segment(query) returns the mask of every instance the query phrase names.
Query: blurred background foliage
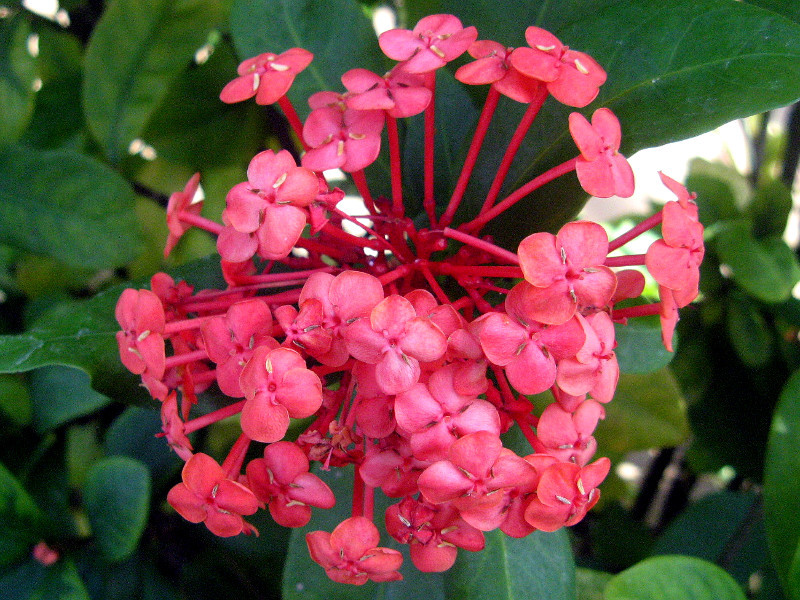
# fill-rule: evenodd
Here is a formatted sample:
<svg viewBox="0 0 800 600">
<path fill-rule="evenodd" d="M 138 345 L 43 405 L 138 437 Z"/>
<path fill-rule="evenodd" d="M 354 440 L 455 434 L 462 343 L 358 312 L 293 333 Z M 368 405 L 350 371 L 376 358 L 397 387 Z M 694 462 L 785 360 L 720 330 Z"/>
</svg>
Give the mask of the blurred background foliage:
<svg viewBox="0 0 800 600">
<path fill-rule="evenodd" d="M 276 527 L 263 510 L 255 520 L 261 538 L 219 539 L 179 518 L 165 502 L 166 491 L 177 481 L 181 462 L 156 435 L 161 426 L 157 408 L 117 360 L 113 308 L 122 287 L 143 285 L 160 269 L 200 287 L 221 285 L 211 237 L 192 231 L 165 262 L 165 199 L 199 169 L 206 198 L 204 216 L 219 220 L 228 188 L 244 179 L 248 160 L 263 147 L 298 149 L 281 115 L 270 107 L 221 104 L 217 95 L 245 57 L 300 45 L 317 57 L 289 94 L 302 115 L 308 94 L 324 89 L 340 90 L 339 75 L 353 67 L 387 70 L 369 18 L 387 2 L 346 0 L 68 0 L 43 4 L 3 3 L 0 7 L 0 437 L 0 597 L 9 599 L 334 598 L 483 598 L 502 590 L 510 598 L 800 599 L 800 371 L 800 302 L 794 293 L 799 277 L 796 220 L 790 219 L 800 145 L 800 110 L 783 110 L 785 126 L 775 132 L 768 112 L 800 99 L 800 9 L 794 0 L 627 0 L 497 1 L 407 0 L 391 5 L 403 27 L 430 13 L 450 12 L 478 28 L 480 36 L 519 46 L 527 24 L 549 28 L 564 42 L 593 55 L 610 74 L 591 110 L 608 105 L 622 120 L 624 154 L 685 138 L 752 114 L 746 125 L 753 172 L 742 174 L 728 164 L 693 161 L 686 184 L 696 193 L 707 244 L 699 302 L 683 311 L 675 356 L 661 349 L 658 321 L 642 321 L 617 331 L 623 378 L 597 434 L 600 453 L 617 465 L 603 488 L 602 505 L 568 533 L 534 535 L 522 541 L 489 534 L 485 553 L 462 557 L 450 573 L 432 576 L 404 570 L 405 582 L 346 589 L 331 583 L 306 555 L 303 533 Z M 444 70 L 437 85 L 448 100 L 438 105 L 437 196 L 448 198 L 486 90 L 465 89 Z M 509 249 L 531 231 L 554 230 L 576 215 L 587 199 L 572 180 L 548 185 L 497 224 L 493 233 Z M 548 101 L 511 171 L 509 188 L 575 154 L 565 127 L 568 110 Z M 463 221 L 477 210 L 522 107 L 503 99 L 470 186 Z M 422 126 L 418 118 L 403 126 L 406 198 L 419 213 Z M 221 458 L 237 434 L 223 423 L 193 441 L 195 447 Z M 346 500 L 331 511 L 315 514 L 311 527 L 329 529 L 349 511 Z M 59 553 L 59 561 L 46 567 L 32 558 L 32 548 L 42 540 Z M 377 194 L 389 182 L 384 158 L 368 174 Z M 323 473 L 346 498 L 347 479 Z M 211 411 L 217 399 L 209 393 L 203 401 Z"/>
</svg>

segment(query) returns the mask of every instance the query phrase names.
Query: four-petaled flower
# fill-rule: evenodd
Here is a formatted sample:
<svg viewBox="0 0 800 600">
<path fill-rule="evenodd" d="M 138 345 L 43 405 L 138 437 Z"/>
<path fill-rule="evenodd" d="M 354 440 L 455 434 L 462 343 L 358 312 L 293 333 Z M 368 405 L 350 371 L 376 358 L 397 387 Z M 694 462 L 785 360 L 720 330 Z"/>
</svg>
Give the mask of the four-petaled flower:
<svg viewBox="0 0 800 600">
<path fill-rule="evenodd" d="M 273 104 L 286 94 L 293 82 L 296 75 L 306 68 L 313 59 L 313 54 L 303 48 L 293 48 L 278 55 L 271 53 L 265 53 L 246 60 L 240 64 L 237 70 L 239 76 L 224 87 L 220 95 L 222 101 L 228 103 L 235 103 L 256 96 L 256 103 L 263 105 Z"/>
<path fill-rule="evenodd" d="M 413 30 L 393 29 L 382 33 L 379 39 L 380 47 L 389 58 L 403 62 L 402 69 L 410 73 L 426 73 L 439 68 L 463 54 L 477 37 L 477 29 L 472 26 L 465 28 L 456 16 L 444 14 L 426 16 L 418 22 Z"/>
</svg>

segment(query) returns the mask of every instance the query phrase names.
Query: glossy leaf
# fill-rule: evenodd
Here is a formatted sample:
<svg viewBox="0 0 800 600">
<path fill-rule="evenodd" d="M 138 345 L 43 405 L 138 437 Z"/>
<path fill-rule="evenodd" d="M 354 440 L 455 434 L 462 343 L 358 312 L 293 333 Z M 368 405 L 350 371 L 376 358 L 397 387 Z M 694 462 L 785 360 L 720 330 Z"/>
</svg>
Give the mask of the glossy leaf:
<svg viewBox="0 0 800 600">
<path fill-rule="evenodd" d="M 29 123 L 34 107 L 35 98 L 34 83 L 36 76 L 36 59 L 27 50 L 27 41 L 31 31 L 25 18 L 20 16 L 12 18 L 0 18 L 0 147 L 16 142 L 20 137 Z"/>
<path fill-rule="evenodd" d="M 744 0 L 749 4 L 756 5 L 782 15 L 796 22 L 800 23 L 800 6 L 793 0 Z"/>
<path fill-rule="evenodd" d="M 732 344 L 742 362 L 751 367 L 761 367 L 768 363 L 772 355 L 774 340 L 774 334 L 756 304 L 745 295 L 740 293 L 735 293 L 730 295 L 727 305 L 727 329 Z"/>
<path fill-rule="evenodd" d="M 128 185 L 119 175 L 95 160 L 70 150 L 40 151 L 17 146 L 9 148 L 0 155 L 0 242 L 52 257 L 73 266 L 99 268 L 120 267 L 137 255 L 140 245 L 138 229 L 133 210 L 133 194 Z"/>
<path fill-rule="evenodd" d="M 371 24 L 355 0 L 330 0 L 323 2 L 312 0 L 236 0 L 231 12 L 231 30 L 237 52 L 242 60 L 267 52 L 278 54 L 293 47 L 301 47 L 313 53 L 315 58 L 308 68 L 297 76 L 288 96 L 302 119 L 309 113 L 307 98 L 313 93 L 325 90 L 344 91 L 340 78 L 349 69 L 359 67 L 383 74 L 388 63 L 377 44 L 377 38 Z"/>
<path fill-rule="evenodd" d="M 109 404 L 111 400 L 91 388 L 89 374 L 79 369 L 54 365 L 36 369 L 31 376 L 31 395 L 34 413 L 34 426 L 41 433 L 55 428 L 72 419 L 89 414 Z"/>
<path fill-rule="evenodd" d="M 757 240 L 752 236 L 749 222 L 742 220 L 722 224 L 714 240 L 719 260 L 728 269 L 733 280 L 756 299 L 770 303 L 778 303 L 788 299 L 794 286 L 800 279 L 800 266 L 793 252 L 780 237 L 770 237 Z"/>
<path fill-rule="evenodd" d="M 93 534 L 100 550 L 107 559 L 113 562 L 122 560 L 131 555 L 136 548 L 148 519 L 150 496 L 150 475 L 147 467 L 138 461 L 127 457 L 117 456 L 107 458 L 95 463 L 89 473 L 84 488 L 84 502 L 91 525 Z"/>
<path fill-rule="evenodd" d="M 643 375 L 625 374 L 621 375 L 614 400 L 605 406 L 606 418 L 598 427 L 594 435 L 598 441 L 599 454 L 613 453 L 619 455 L 635 450 L 672 446 L 682 443 L 688 434 L 688 424 L 685 404 L 679 389 L 669 370 L 662 369 L 655 372 Z"/>
<path fill-rule="evenodd" d="M 627 325 L 615 325 L 615 336 L 617 343 L 615 351 L 622 373 L 635 374 L 641 374 L 650 373 L 666 366 L 672 359 L 674 354 L 666 350 L 662 342 L 660 322 L 654 318 L 636 318 L 628 321 Z M 676 339 L 673 339 L 673 347 L 677 348 Z"/>
<path fill-rule="evenodd" d="M 576 570 L 577 600 L 603 600 L 603 589 L 608 582 L 613 576 L 609 573 L 578 567 Z"/>
<path fill-rule="evenodd" d="M 784 585 L 788 585 L 789 578 L 794 558 L 800 546 L 800 514 L 797 510 L 797 499 L 800 494 L 800 455 L 797 451 L 800 440 L 800 371 L 796 371 L 787 381 L 774 414 L 768 443 L 765 469 L 764 494 L 765 518 L 770 549 L 779 575 Z"/>
<path fill-rule="evenodd" d="M 467 600 L 489 598 L 501 598 L 511 600 L 526 600 L 532 598 L 546 598 L 550 600 L 572 600 L 576 595 L 575 568 L 566 531 L 562 529 L 552 533 L 537 531 L 522 539 L 510 538 L 498 530 L 486 534 L 486 549 L 477 553 L 460 552 L 455 566 L 445 574 L 445 585 L 449 597 Z"/>
<path fill-rule="evenodd" d="M 68 559 L 59 561 L 53 565 L 46 567 L 31 559 L 21 564 L 0 579 L 0 596 L 6 600 L 90 600 L 90 597 L 74 563 Z"/>
<path fill-rule="evenodd" d="M 615 576 L 605 588 L 604 596 L 605 600 L 745 600 L 745 595 L 736 582 L 723 570 L 712 563 L 695 558 L 682 556 L 663 556 L 648 559 Z"/>
<path fill-rule="evenodd" d="M 104 442 L 104 447 L 107 454 L 127 456 L 138 460 L 147 466 L 153 478 L 157 480 L 172 476 L 182 464 L 175 453 L 171 449 L 164 438 L 155 436 L 162 431 L 160 414 L 156 407 L 145 408 L 136 406 L 127 408 L 120 416 L 116 418 L 107 431 Z"/>
<path fill-rule="evenodd" d="M 690 161 L 690 169 L 686 181 L 686 188 L 697 194 L 698 216 L 701 222 L 707 227 L 720 220 L 732 220 L 740 218 L 743 210 L 750 200 L 752 193 L 749 183 L 745 177 L 729 166 L 697 158 Z"/>
<path fill-rule="evenodd" d="M 786 228 L 788 218 L 793 205 L 791 192 L 781 180 L 766 181 L 756 191 L 749 210 L 754 223 L 753 227 L 754 235 L 758 238 L 770 236 L 782 236 Z"/>
<path fill-rule="evenodd" d="M 215 0 L 115 0 L 110 2 L 94 30 L 86 52 L 83 94 L 85 115 L 91 131 L 112 163 L 118 163 L 125 154 L 130 143 L 140 135 L 148 121 L 166 95 L 172 82 L 190 63 L 196 51 L 203 45 L 212 29 L 220 24 L 225 17 L 224 4 Z"/>
<path fill-rule="evenodd" d="M 41 513 L 30 496 L 13 474 L 0 463 L 0 567 L 6 567 L 20 558 L 26 553 L 30 551 L 34 544 L 40 541 L 42 533 L 42 517 Z"/>
<path fill-rule="evenodd" d="M 33 412 L 30 395 L 27 388 L 18 377 L 8 375 L 0 376 L 0 415 L 17 425 L 25 425 L 30 424 Z"/>
</svg>

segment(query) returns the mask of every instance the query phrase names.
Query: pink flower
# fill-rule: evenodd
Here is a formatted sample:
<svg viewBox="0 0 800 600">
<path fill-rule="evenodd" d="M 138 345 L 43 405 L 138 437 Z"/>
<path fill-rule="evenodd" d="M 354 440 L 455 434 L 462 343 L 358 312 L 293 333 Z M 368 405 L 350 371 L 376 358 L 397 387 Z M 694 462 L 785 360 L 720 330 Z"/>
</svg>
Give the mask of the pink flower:
<svg viewBox="0 0 800 600">
<path fill-rule="evenodd" d="M 517 48 L 511 53 L 510 62 L 519 72 L 529 77 L 545 82 L 551 95 L 564 104 L 576 107 L 586 106 L 598 95 L 599 87 L 606 81 L 606 73 L 589 55 L 572 50 L 565 46 L 552 34 L 538 27 L 528 27 L 525 36 L 530 48 Z"/>
<path fill-rule="evenodd" d="M 380 536 L 376 526 L 365 517 L 351 517 L 342 522 L 330 533 L 322 531 L 314 531 L 306 535 L 306 540 L 312 560 L 323 567 L 330 578 L 339 583 L 362 585 L 369 580 L 378 582 L 402 580 L 402 576 L 397 572 L 402 563 L 402 556 L 398 551 L 377 546 L 380 540 Z"/>
<path fill-rule="evenodd" d="M 529 315 L 542 323 L 555 324 L 563 323 L 573 316 L 579 307 L 604 307 L 612 297 L 616 286 L 615 274 L 604 264 L 608 251 L 608 238 L 604 229 L 598 224 L 587 221 L 578 221 L 565 224 L 556 236 L 546 232 L 534 233 L 521 242 L 518 251 L 522 271 L 530 287 L 524 287 L 524 302 Z"/>
<path fill-rule="evenodd" d="M 202 201 L 192 203 L 199 186 L 200 173 L 195 173 L 190 179 L 182 191 L 173 193 L 169 198 L 166 213 L 166 217 L 169 233 L 165 246 L 164 252 L 164 256 L 167 257 L 182 236 L 191 226 L 181 220 L 181 214 L 188 214 L 196 216 L 200 215 L 203 205 Z"/>
<path fill-rule="evenodd" d="M 460 20 L 453 15 L 439 14 L 425 17 L 419 21 L 413 30 L 395 29 L 384 32 L 379 38 L 380 47 L 389 58 L 403 62 L 402 69 L 409 73 L 425 73 L 439 68 L 463 54 L 477 37 L 477 30 L 473 27 L 463 28 Z"/>
<path fill-rule="evenodd" d="M 623 155 L 618 153 L 621 140 L 621 132 L 619 122 L 615 115 L 607 108 L 601 108 L 594 112 L 591 124 L 579 113 L 570 113 L 569 122 L 570 132 L 581 153 L 576 162 L 576 173 L 583 189 L 588 193 L 601 198 L 613 196 L 630 197 L 633 193 L 635 185 L 632 169 Z"/>
<path fill-rule="evenodd" d="M 609 402 L 613 397 L 619 377 L 619 366 L 613 349 L 616 344 L 614 325 L 607 313 L 599 312 L 582 319 L 587 341 L 575 357 L 559 361 L 556 382 L 560 388 L 569 394 L 577 396 L 588 393 L 596 400 L 603 403 Z"/>
<path fill-rule="evenodd" d="M 383 110 L 357 110 L 347 107 L 345 100 L 338 95 L 331 92 L 320 92 L 309 98 L 309 103 L 313 109 L 303 127 L 303 138 L 310 148 L 302 158 L 303 166 L 318 172 L 338 167 L 347 172 L 359 171 L 375 161 L 380 151 L 381 136 L 385 118 Z"/>
<path fill-rule="evenodd" d="M 193 448 L 185 432 L 184 422 L 179 417 L 178 412 L 177 395 L 175 391 L 171 391 L 162 403 L 161 410 L 162 434 L 157 434 L 165 436 L 169 445 L 176 453 L 179 457 L 185 461 L 189 460 L 192 456 Z"/>
<path fill-rule="evenodd" d="M 605 411 L 599 403 L 593 400 L 584 400 L 573 413 L 568 412 L 557 403 L 550 404 L 543 412 L 536 427 L 536 434 L 543 447 L 542 451 L 555 457 L 561 461 L 574 463 L 580 466 L 586 465 L 596 451 L 597 443 L 592 435 L 599 420 L 605 416 Z"/>
<path fill-rule="evenodd" d="M 329 509 L 335 505 L 335 498 L 329 487 L 316 475 L 309 473 L 309 461 L 305 454 L 295 443 L 282 441 L 268 445 L 264 450 L 264 458 L 251 460 L 246 467 L 247 481 L 250 488 L 260 501 L 267 503 L 271 514 L 275 522 L 285 527 L 301 527 L 307 524 L 311 516 L 311 506 Z"/>
<path fill-rule="evenodd" d="M 132 373 L 140 375 L 145 373 L 156 379 L 161 379 L 165 370 L 165 343 L 162 335 L 165 325 L 165 314 L 160 300 L 152 291 L 144 290 L 125 289 L 121 295 L 115 307 L 115 318 L 123 330 L 116 333 L 121 361 Z"/>
<path fill-rule="evenodd" d="M 463 83 L 472 85 L 491 84 L 500 93 L 518 102 L 529 103 L 535 99 L 538 91 L 543 84 L 540 80 L 526 76 L 515 68 L 509 59 L 513 50 L 493 41 L 487 40 L 480 40 L 470 45 L 468 52 L 476 60 L 461 67 L 455 73 L 455 78 Z"/>
<path fill-rule="evenodd" d="M 241 424 L 243 432 L 253 440 L 269 443 L 280 440 L 285 434 L 289 426 L 290 418 L 303 418 L 311 416 L 319 409 L 322 403 L 322 386 L 318 376 L 308 369 L 304 360 L 296 351 L 285 348 L 272 349 L 266 345 L 256 349 L 240 376 L 240 384 L 247 400 L 242 411 Z"/>
<path fill-rule="evenodd" d="M 301 48 L 293 48 L 278 55 L 271 53 L 266 53 L 246 60 L 240 64 L 237 70 L 239 76 L 224 87 L 220 95 L 222 101 L 228 103 L 243 101 L 255 96 L 257 104 L 264 105 L 273 104 L 286 94 L 294 81 L 295 76 L 307 67 L 313 59 L 313 54 Z"/>
<path fill-rule="evenodd" d="M 222 469 L 216 461 L 206 454 L 199 453 L 192 456 L 185 464 L 182 471 L 182 482 L 173 487 L 167 495 L 167 501 L 182 517 L 193 523 L 204 522 L 211 532 L 221 537 L 230 537 L 250 529 L 241 516 L 256 513 L 258 506 L 258 501 L 251 491 L 244 486 L 226 477 Z"/>
<path fill-rule="evenodd" d="M 342 75 L 342 82 L 350 93 L 345 100 L 348 108 L 359 110 L 385 110 L 389 116 L 396 118 L 408 117 L 421 113 L 428 105 L 432 97 L 432 91 L 424 86 L 423 78 L 401 70 L 395 69 L 383 77 L 364 69 L 353 69 Z"/>
</svg>

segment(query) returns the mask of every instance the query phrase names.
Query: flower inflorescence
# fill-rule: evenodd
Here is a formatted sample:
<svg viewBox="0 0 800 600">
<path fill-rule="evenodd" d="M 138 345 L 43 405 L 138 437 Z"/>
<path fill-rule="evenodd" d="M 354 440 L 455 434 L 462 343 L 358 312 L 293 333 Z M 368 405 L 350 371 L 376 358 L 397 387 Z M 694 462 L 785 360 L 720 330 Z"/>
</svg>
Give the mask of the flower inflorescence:
<svg viewBox="0 0 800 600">
<path fill-rule="evenodd" d="M 593 460 L 597 445 L 593 433 L 619 381 L 614 325 L 636 316 L 660 314 L 664 344 L 669 350 L 678 310 L 696 298 L 704 234 L 691 193 L 663 174 L 662 179 L 678 200 L 612 242 L 600 225 L 586 221 L 567 222 L 557 234 L 536 231 L 523 240 L 514 254 L 480 235 L 484 225 L 541 186 L 573 171 L 586 192 L 602 197 L 633 194 L 633 173 L 619 150 L 621 135 L 618 119 L 605 107 L 594 112 L 591 122 L 574 112 L 568 126 L 579 153 L 499 200 L 499 192 L 522 139 L 548 96 L 569 106 L 586 107 L 596 96 L 607 75 L 591 57 L 563 46 L 552 34 L 532 26 L 525 32 L 529 47 L 515 49 L 477 38 L 477 31 L 448 14 L 423 18 L 413 30 L 392 30 L 379 37 L 382 50 L 399 64 L 383 76 L 355 68 L 342 76 L 345 93 L 320 92 L 309 98 L 310 114 L 303 124 L 285 93 L 313 56 L 299 47 L 246 60 L 220 97 L 227 103 L 255 98 L 258 104 L 279 103 L 305 150 L 299 166 L 288 151 L 262 151 L 251 160 L 246 179 L 228 192 L 221 225 L 200 216 L 201 204 L 193 201 L 200 175 L 169 199 L 167 254 L 192 225 L 215 234 L 227 289 L 199 291 L 160 272 L 152 278 L 150 290 L 124 290 L 116 309 L 121 360 L 161 404 L 164 438 L 185 462 L 181 482 L 170 491 L 167 501 L 184 517 L 222 536 L 258 532 L 243 518 L 267 506 L 275 522 L 287 527 L 305 527 L 314 507 L 326 509 L 341 501 L 309 468 L 312 461 L 327 469 L 355 465 L 351 516 L 330 532 L 316 531 L 306 535 L 311 557 L 336 581 L 355 584 L 400 579 L 401 553 L 381 546 L 373 514 L 375 490 L 397 500 L 386 512 L 386 532 L 408 546 L 417 569 L 442 572 L 454 564 L 458 549 L 481 551 L 485 532 L 498 528 L 514 538 L 577 523 L 600 498 L 598 487 L 611 468 L 608 458 Z M 462 83 L 491 85 L 461 175 L 441 215 L 433 192 L 436 70 L 467 51 L 476 60 L 455 71 Z M 451 226 L 501 94 L 528 106 L 479 213 L 455 229 Z M 424 200 L 429 227 L 419 229 L 405 213 L 397 120 L 425 113 Z M 222 464 L 192 448 L 188 434 L 233 415 L 240 415 L 241 434 Z M 335 167 L 351 174 L 369 214 L 350 216 L 338 208 L 344 192 L 330 187 L 322 172 Z M 386 126 L 391 164 L 391 198 L 372 197 L 364 169 L 378 158 Z M 645 254 L 610 258 L 609 253 L 660 223 L 664 235 Z M 616 305 L 641 296 L 645 278 L 630 265 L 644 266 L 659 283 L 660 303 Z M 214 412 L 197 415 L 197 396 L 214 383 L 231 402 Z M 500 435 L 518 426 L 532 448 L 522 457 L 504 446 Z M 555 401 L 537 416 L 527 396 L 549 391 Z M 293 441 L 285 440 L 292 419 L 308 419 L 306 429 Z M 265 444 L 263 457 L 244 462 L 253 441 Z M 344 230 L 345 222 L 361 228 L 361 237 Z"/>
</svg>

